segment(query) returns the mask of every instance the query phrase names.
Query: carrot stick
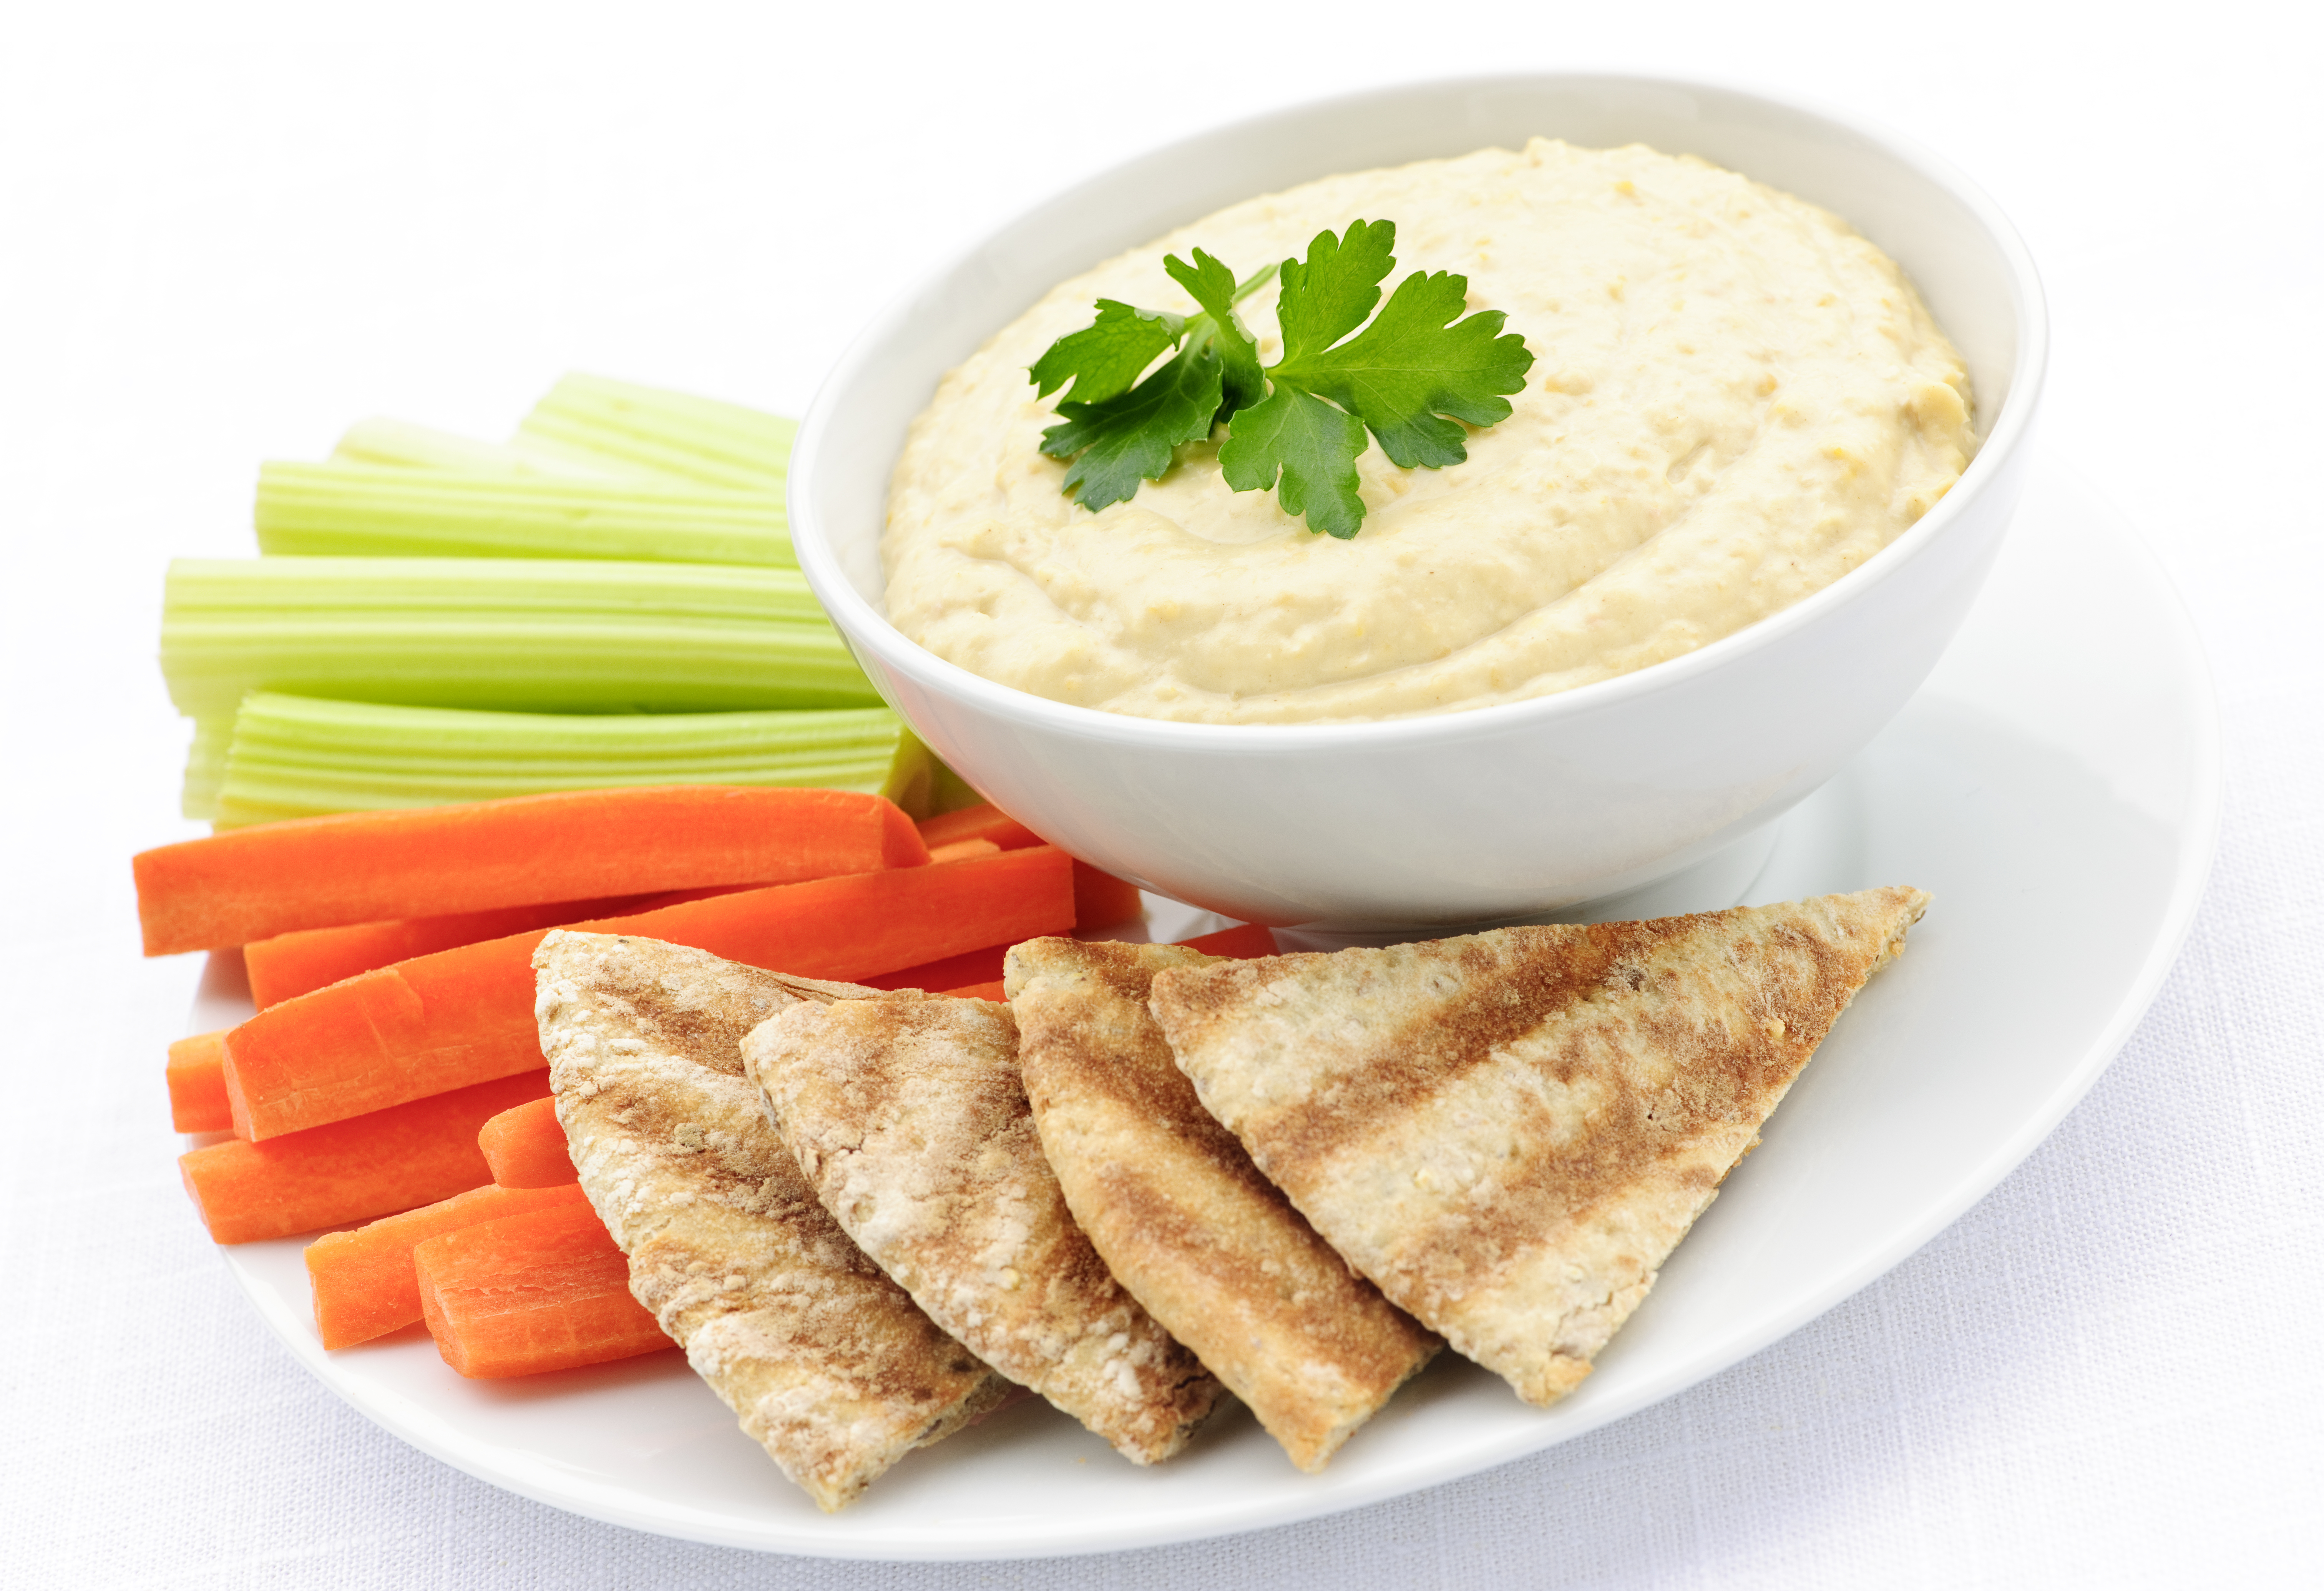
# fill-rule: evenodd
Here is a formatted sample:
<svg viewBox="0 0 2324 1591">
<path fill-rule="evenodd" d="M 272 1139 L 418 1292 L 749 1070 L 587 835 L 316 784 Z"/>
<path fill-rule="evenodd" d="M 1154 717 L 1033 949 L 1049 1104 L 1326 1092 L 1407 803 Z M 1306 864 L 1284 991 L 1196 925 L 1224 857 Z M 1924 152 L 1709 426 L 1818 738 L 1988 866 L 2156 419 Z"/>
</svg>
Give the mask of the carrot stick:
<svg viewBox="0 0 2324 1591">
<path fill-rule="evenodd" d="M 720 884 L 770 884 L 926 863 L 926 848 L 911 821 L 883 798 L 823 789 L 670 786 L 558 792 L 446 807 L 346 813 L 255 826 L 143 852 L 134 859 L 146 955 L 238 945 L 298 930 Z"/>
<path fill-rule="evenodd" d="M 423 1319 L 412 1251 L 419 1243 L 448 1231 L 538 1209 L 588 1205 L 576 1181 L 556 1187 L 517 1189 L 487 1185 L 403 1214 L 387 1216 L 353 1230 L 326 1234 L 305 1249 L 318 1328 L 327 1350 L 367 1341 Z"/>
<path fill-rule="evenodd" d="M 504 1378 L 607 1362 L 674 1346 L 654 1319 L 629 1293 L 627 1261 L 595 1213 L 586 1207 L 547 1209 L 511 1216 L 430 1237 L 414 1247 L 413 1257 L 424 1318 L 445 1361 L 462 1375 L 475 1378 Z"/>
<path fill-rule="evenodd" d="M 968 838 L 954 841 L 930 849 L 930 862 L 956 860 L 970 856 L 995 854 L 1003 848 L 987 838 Z"/>
<path fill-rule="evenodd" d="M 1031 830 L 993 805 L 986 803 L 934 816 L 918 823 L 918 832 L 930 849 L 972 838 L 988 839 L 1004 850 L 1022 848 L 1045 843 Z"/>
<path fill-rule="evenodd" d="M 553 1099 L 544 1098 L 523 1104 L 492 1118 L 479 1130 L 478 1143 L 490 1167 L 494 1183 L 505 1189 L 533 1189 L 576 1182 L 577 1176 L 565 1132 L 556 1117 Z"/>
<path fill-rule="evenodd" d="M 547 1071 L 539 1068 L 256 1143 L 238 1139 L 192 1150 L 180 1157 L 180 1174 L 216 1243 L 237 1244 L 364 1220 L 437 1201 L 489 1180 L 489 1168 L 475 1141 L 483 1124 L 506 1108 L 548 1093 Z"/>
<path fill-rule="evenodd" d="M 1071 914 L 1071 857 L 1047 846 L 936 865 L 811 881 L 769 890 L 736 893 L 613 921 L 597 931 L 663 939 L 756 967 L 820 979 L 849 981 L 1057 929 L 1029 929 L 1029 922 L 1057 922 Z"/>
<path fill-rule="evenodd" d="M 237 1133 L 257 1142 L 542 1065 L 532 1011 L 535 989 L 530 958 L 544 930 L 459 948 L 369 972 L 270 1007 L 226 1034 L 226 1083 Z M 924 867 L 902 868 L 730 893 L 636 915 L 576 924 L 576 929 L 669 940 L 762 968 L 850 982 L 984 946 L 1071 929 L 1071 858 L 1045 846 Z"/>
<path fill-rule="evenodd" d="M 224 1080 L 224 1030 L 179 1040 L 169 1046 L 166 1073 L 174 1130 L 187 1133 L 223 1131 L 231 1128 L 231 1108 Z"/>
<path fill-rule="evenodd" d="M 532 930 L 622 914 L 625 909 L 663 902 L 662 895 L 656 893 L 517 906 L 292 931 L 250 943 L 243 949 L 254 1002 L 260 1010 L 363 972 L 427 954 Z"/>
<path fill-rule="evenodd" d="M 988 983 L 1001 976 L 1009 944 L 997 944 L 895 972 L 853 980 L 871 987 L 885 990 L 915 989 L 928 991 L 948 991 L 966 985 Z"/>
<path fill-rule="evenodd" d="M 628 915 L 752 887 L 724 885 L 658 893 L 294 931 L 243 947 L 254 1004 L 261 1009 L 366 971 L 446 949 L 532 930 Z"/>
<path fill-rule="evenodd" d="M 1145 909 L 1139 887 L 1076 859 L 1074 865 L 1076 928 L 1083 929 L 1107 927 L 1141 917 Z"/>
<path fill-rule="evenodd" d="M 932 854 L 941 847 L 950 856 L 955 847 L 973 840 L 984 840 L 1005 851 L 1044 844 L 1037 834 L 996 807 L 987 803 L 936 816 L 921 821 L 918 828 Z M 1136 886 L 1077 860 L 1075 865 L 1076 918 L 1080 928 L 1107 927 L 1141 916 L 1144 907 Z M 935 986 L 901 985 L 892 986 Z"/>
<path fill-rule="evenodd" d="M 951 997 L 981 999 L 1007 1004 L 1004 981 L 996 980 L 939 991 Z"/>
<path fill-rule="evenodd" d="M 1231 958 L 1252 958 L 1275 956 L 1279 953 L 1271 932 L 1259 924 L 1243 924 L 1176 942 L 1212 956 Z"/>
</svg>

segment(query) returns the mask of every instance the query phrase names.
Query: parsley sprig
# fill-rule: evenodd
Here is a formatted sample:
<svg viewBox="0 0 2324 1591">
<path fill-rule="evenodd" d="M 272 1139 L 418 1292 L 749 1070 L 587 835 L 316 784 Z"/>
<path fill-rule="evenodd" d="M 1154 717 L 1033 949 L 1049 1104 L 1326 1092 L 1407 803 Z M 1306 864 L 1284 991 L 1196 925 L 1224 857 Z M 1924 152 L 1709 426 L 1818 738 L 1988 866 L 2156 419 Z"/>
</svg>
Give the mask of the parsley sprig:
<svg viewBox="0 0 2324 1591">
<path fill-rule="evenodd" d="M 1200 312 L 1185 317 L 1100 299 L 1093 325 L 1058 339 L 1029 370 L 1040 396 L 1072 384 L 1056 407 L 1062 422 L 1043 432 L 1042 452 L 1071 462 L 1063 489 L 1092 512 L 1133 496 L 1141 480 L 1160 479 L 1181 444 L 1207 439 L 1222 423 L 1231 432 L 1218 453 L 1223 477 L 1235 491 L 1276 489 L 1283 509 L 1338 539 L 1353 538 L 1365 517 L 1355 462 L 1373 438 L 1400 467 L 1442 467 L 1466 460 L 1464 422 L 1489 427 L 1512 412 L 1503 394 L 1520 391 L 1534 357 L 1497 310 L 1462 316 L 1468 280 L 1452 272 L 1410 273 L 1379 310 L 1381 284 L 1394 266 L 1394 223 L 1354 220 L 1341 236 L 1325 230 L 1311 241 L 1305 262 L 1290 258 L 1239 283 L 1229 268 L 1198 247 L 1191 264 L 1168 255 L 1164 268 L 1196 301 Z M 1262 370 L 1255 341 L 1232 307 L 1277 273 L 1283 357 Z M 1148 373 L 1157 356 L 1174 349 L 1173 357 Z"/>
</svg>

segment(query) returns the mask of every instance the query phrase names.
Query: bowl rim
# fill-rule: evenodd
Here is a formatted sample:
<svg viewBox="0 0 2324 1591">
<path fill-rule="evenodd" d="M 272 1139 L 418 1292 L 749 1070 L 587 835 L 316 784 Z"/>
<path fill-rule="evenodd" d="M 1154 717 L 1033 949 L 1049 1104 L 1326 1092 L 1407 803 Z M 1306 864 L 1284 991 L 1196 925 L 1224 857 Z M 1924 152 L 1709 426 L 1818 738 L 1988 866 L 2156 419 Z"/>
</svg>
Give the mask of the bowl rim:
<svg viewBox="0 0 2324 1591">
<path fill-rule="evenodd" d="M 1416 749 L 1595 715 L 1692 685 L 1700 677 L 1778 644 L 1900 575 L 1995 481 L 2028 437 L 2047 369 L 2049 332 L 2045 296 L 2032 254 L 1999 206 L 1960 169 L 1917 140 L 1867 118 L 1814 101 L 1713 78 L 1579 70 L 1459 75 L 1403 80 L 1307 100 L 1200 129 L 1119 162 L 1005 217 L 922 273 L 854 337 L 820 384 L 796 436 L 787 485 L 787 513 L 800 570 L 850 646 L 868 648 L 885 667 L 929 691 L 1017 726 L 1128 748 L 1204 753 Z M 1999 412 L 1966 469 L 1934 507 L 1862 564 L 1788 606 L 1687 652 L 1611 678 L 1522 700 L 1371 720 L 1277 724 L 1226 724 L 1139 717 L 1056 701 L 978 675 L 913 643 L 857 590 L 838 563 L 813 505 L 822 441 L 856 375 L 934 290 L 1026 223 L 1120 181 L 1134 169 L 1219 137 L 1259 135 L 1283 124 L 1425 92 L 1479 91 L 1543 85 L 1708 93 L 1822 122 L 1861 140 L 1948 193 L 1977 220 L 2006 265 L 2019 324 L 2009 386 Z"/>
</svg>

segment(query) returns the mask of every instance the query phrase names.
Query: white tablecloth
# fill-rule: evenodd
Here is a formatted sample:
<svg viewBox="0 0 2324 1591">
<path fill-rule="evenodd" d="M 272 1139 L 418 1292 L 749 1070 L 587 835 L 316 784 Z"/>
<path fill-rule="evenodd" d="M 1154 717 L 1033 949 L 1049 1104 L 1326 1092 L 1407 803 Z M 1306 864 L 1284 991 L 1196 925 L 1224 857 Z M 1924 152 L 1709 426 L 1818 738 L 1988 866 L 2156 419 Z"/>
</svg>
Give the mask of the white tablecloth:
<svg viewBox="0 0 2324 1591">
<path fill-rule="evenodd" d="M 13 18 L 0 59 L 0 599 L 11 1146 L 0 1158 L 2 1582 L 11 1586 L 2262 1586 L 2324 1583 L 2324 997 L 2318 634 L 2324 137 L 2314 24 L 2290 5 L 2057 11 L 1986 0 L 1941 12 L 1852 4 L 1749 6 L 1674 0 L 1657 7 L 1392 6 L 779 8 L 48 8 Z M 183 741 L 152 661 L 165 558 L 244 553 L 256 461 L 319 455 L 346 421 L 379 412 L 496 436 L 559 371 L 587 368 L 798 412 L 844 340 L 939 249 L 1090 170 L 1225 117 L 1397 76 L 1607 64 L 1745 79 L 1888 121 L 1939 148 L 1986 184 L 2019 223 L 2047 274 L 2059 335 L 2043 447 L 2105 484 L 2152 536 L 2207 635 L 2227 726 L 2230 788 L 2218 872 L 2183 957 L 2144 1026 L 2053 1138 L 1965 1218 L 1881 1281 L 1776 1346 L 1662 1406 L 1534 1459 L 1364 1512 L 1280 1531 L 1103 1559 L 960 1566 L 824 1563 L 704 1548 L 582 1522 L 478 1484 L 384 1436 L 309 1379 L 257 1327 L 178 1190 L 159 1077 L 198 968 L 138 959 L 127 855 L 195 831 L 174 815 Z"/>
</svg>

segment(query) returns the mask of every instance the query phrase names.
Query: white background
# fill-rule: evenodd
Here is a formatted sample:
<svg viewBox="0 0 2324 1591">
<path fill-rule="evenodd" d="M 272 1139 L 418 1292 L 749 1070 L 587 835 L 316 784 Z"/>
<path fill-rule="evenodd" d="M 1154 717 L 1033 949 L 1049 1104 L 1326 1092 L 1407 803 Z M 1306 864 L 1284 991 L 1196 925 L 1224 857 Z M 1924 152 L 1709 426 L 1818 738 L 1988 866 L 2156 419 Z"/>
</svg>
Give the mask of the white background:
<svg viewBox="0 0 2324 1591">
<path fill-rule="evenodd" d="M 2318 818 L 2324 385 L 2324 43 L 2306 7 L 1856 4 L 1068 5 L 903 7 L 16 7 L 0 38 L 0 802 L 12 1136 L 0 1167 L 0 1581 L 11 1586 L 2294 1586 L 2324 1582 L 2324 826 Z M 1361 1513 L 1244 1538 L 1098 1559 L 958 1566 L 820 1563 L 701 1548 L 588 1523 L 493 1491 L 406 1448 L 335 1401 L 263 1336 L 177 1189 L 160 1069 L 198 976 L 198 958 L 140 960 L 126 856 L 196 831 L 174 815 L 183 742 L 152 661 L 165 559 L 244 553 L 257 461 L 322 455 L 345 422 L 376 412 L 496 437 L 560 371 L 584 368 L 798 412 L 853 330 L 938 254 L 1091 170 L 1219 121 L 1342 89 L 1421 75 L 1592 65 L 1731 79 L 1887 121 L 1950 155 L 2017 219 L 2046 275 L 2058 333 L 2043 449 L 2103 484 L 2153 541 L 2207 636 L 2228 733 L 2229 800 L 2218 874 L 2184 957 L 2144 1028 L 2051 1142 L 1955 1227 L 1824 1320 L 1666 1405 L 1537 1458 Z"/>
</svg>

